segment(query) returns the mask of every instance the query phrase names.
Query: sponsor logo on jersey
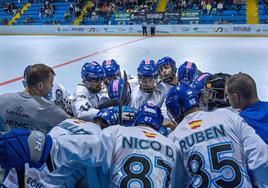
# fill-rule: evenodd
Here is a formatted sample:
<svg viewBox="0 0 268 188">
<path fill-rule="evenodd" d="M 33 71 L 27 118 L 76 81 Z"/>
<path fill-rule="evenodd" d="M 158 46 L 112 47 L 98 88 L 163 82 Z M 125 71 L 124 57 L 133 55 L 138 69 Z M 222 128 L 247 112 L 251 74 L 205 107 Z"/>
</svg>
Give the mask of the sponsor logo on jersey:
<svg viewBox="0 0 268 188">
<path fill-rule="evenodd" d="M 143 130 L 144 135 L 149 138 L 154 138 L 158 135 L 157 134 L 144 131 Z"/>
<path fill-rule="evenodd" d="M 202 123 L 202 120 L 195 120 L 197 121 L 192 121 L 188 123 L 190 128 L 192 129 L 196 129 L 200 127 Z"/>
</svg>

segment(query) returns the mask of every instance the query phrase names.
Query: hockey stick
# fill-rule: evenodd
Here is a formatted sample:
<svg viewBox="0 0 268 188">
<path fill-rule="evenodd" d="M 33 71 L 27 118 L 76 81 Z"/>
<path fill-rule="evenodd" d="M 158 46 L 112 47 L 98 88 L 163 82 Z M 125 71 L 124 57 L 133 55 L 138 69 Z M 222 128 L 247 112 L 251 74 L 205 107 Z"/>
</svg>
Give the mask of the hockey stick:
<svg viewBox="0 0 268 188">
<path fill-rule="evenodd" d="M 119 120 L 119 124 L 122 125 L 123 125 L 122 116 L 122 111 L 123 105 L 126 99 L 125 100 L 127 92 L 127 87 L 128 83 L 127 76 L 126 72 L 124 70 L 124 74 L 123 76 L 124 82 L 122 90 L 120 94 L 120 97 L 118 102 L 118 106 Z"/>
<path fill-rule="evenodd" d="M 25 165 L 19 168 L 16 168 L 17 175 L 18 179 L 18 187 L 20 188 L 24 188 L 25 186 Z"/>
</svg>

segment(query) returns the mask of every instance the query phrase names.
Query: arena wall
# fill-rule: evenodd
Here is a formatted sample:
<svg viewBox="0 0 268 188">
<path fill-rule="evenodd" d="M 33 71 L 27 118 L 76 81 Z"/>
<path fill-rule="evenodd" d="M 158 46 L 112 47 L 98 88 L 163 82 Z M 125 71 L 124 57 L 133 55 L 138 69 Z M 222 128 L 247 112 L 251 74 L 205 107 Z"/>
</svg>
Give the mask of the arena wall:
<svg viewBox="0 0 268 188">
<path fill-rule="evenodd" d="M 80 26 L 66 25 L 43 25 L 41 26 L 0 26 L 0 35 L 90 35 L 121 36 L 141 36 L 142 34 L 141 25 L 84 25 Z M 156 35 L 159 36 L 236 36 L 234 37 L 243 36 L 251 36 L 268 37 L 268 24 L 259 24 L 257 25 L 156 25 Z M 149 34 L 149 28 L 148 31 Z"/>
</svg>

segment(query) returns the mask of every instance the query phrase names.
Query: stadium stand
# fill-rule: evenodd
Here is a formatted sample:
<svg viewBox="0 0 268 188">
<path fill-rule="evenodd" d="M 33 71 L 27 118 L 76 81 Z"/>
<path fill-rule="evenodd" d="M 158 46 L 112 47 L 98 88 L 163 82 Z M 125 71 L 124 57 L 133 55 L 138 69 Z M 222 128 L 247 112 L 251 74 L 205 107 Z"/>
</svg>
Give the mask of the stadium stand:
<svg viewBox="0 0 268 188">
<path fill-rule="evenodd" d="M 123 1 L 113 0 L 108 0 L 90 1 L 86 0 L 82 1 L 68 1 L 62 0 L 58 1 L 30 0 L 32 1 L 22 0 L 14 0 L 8 1 L 4 0 L 0 0 L 0 17 L 2 25 L 21 25 L 25 24 L 32 25 L 57 24 L 68 25 L 74 24 L 75 25 L 98 25 L 109 24 L 113 25 L 124 24 L 141 24 L 144 20 L 153 21 L 157 24 L 242 24 L 246 24 L 248 19 L 247 14 L 257 14 L 257 19 L 256 23 L 268 23 L 268 19 L 267 8 L 268 0 L 258 0 L 257 8 L 256 12 L 249 12 L 247 7 L 246 0 L 188 0 L 127 0 Z"/>
</svg>

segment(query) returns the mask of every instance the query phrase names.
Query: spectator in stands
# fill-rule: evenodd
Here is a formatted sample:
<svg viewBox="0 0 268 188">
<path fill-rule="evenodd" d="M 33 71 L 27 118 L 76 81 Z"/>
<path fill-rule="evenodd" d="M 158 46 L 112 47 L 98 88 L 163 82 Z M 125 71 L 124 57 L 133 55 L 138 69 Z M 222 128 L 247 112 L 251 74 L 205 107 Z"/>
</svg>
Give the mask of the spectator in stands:
<svg viewBox="0 0 268 188">
<path fill-rule="evenodd" d="M 81 13 L 81 9 L 79 5 L 77 5 L 79 4 L 75 5 L 74 11 L 75 15 L 75 17 L 79 17 Z"/>
<path fill-rule="evenodd" d="M 228 100 L 232 107 L 240 110 L 240 116 L 244 118 L 244 119 L 250 126 L 254 128 L 257 134 L 268 144 L 268 102 L 266 102 L 259 100 L 257 92 L 256 84 L 254 80 L 250 75 L 243 73 L 239 73 L 234 75 L 233 75 L 227 79 L 225 86 L 225 93 Z"/>
<path fill-rule="evenodd" d="M 55 73 L 53 69 L 43 64 L 34 64 L 36 65 L 31 65 L 26 74 L 26 87 L 23 92 L 13 93 L 9 93 L 0 95 L 0 119 L 2 120 L 3 128 L 6 131 L 16 128 L 21 128 L 40 131 L 46 134 L 51 128 L 69 117 L 69 115 L 63 110 L 52 102 L 46 99 L 45 98 L 51 90 L 53 84 Z"/>
<path fill-rule="evenodd" d="M 207 13 L 207 15 L 210 15 L 211 9 L 212 7 L 209 1 L 206 5 Z"/>
<path fill-rule="evenodd" d="M 24 21 L 25 24 L 29 24 L 34 22 L 33 21 L 32 16 L 28 16 L 30 17 L 26 17 Z"/>
<path fill-rule="evenodd" d="M 8 25 L 8 20 L 5 18 L 4 17 L 1 21 L 1 24 L 4 25 Z"/>
<path fill-rule="evenodd" d="M 64 14 L 64 21 L 67 22 L 68 22 L 71 16 L 71 14 L 70 10 L 67 10 Z"/>
<path fill-rule="evenodd" d="M 206 2 L 207 1 L 203 0 L 201 1 L 201 5 L 202 9 L 201 14 L 204 15 L 206 14 L 207 8 Z"/>
<path fill-rule="evenodd" d="M 241 9 L 241 4 L 237 4 L 236 7 L 237 13 L 238 15 Z"/>
<path fill-rule="evenodd" d="M 212 15 L 216 15 L 217 13 L 217 2 L 215 1 L 213 1 L 212 6 L 212 13 L 211 11 Z"/>
<path fill-rule="evenodd" d="M 217 6 L 218 14 L 220 14 L 221 16 L 223 9 L 223 5 L 221 1 L 220 1 Z"/>
<path fill-rule="evenodd" d="M 69 6 L 69 10 L 72 14 L 74 11 L 74 4 L 72 3 L 71 2 Z"/>
</svg>

